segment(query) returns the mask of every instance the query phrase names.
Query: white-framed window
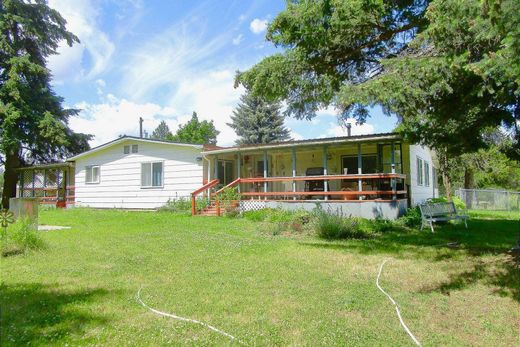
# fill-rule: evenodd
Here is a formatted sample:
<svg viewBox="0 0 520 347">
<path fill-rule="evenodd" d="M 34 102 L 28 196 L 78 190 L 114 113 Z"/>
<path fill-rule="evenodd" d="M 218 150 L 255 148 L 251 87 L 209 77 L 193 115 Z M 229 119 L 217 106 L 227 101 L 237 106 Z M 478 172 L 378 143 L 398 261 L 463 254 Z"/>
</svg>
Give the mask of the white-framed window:
<svg viewBox="0 0 520 347">
<path fill-rule="evenodd" d="M 424 184 L 423 177 L 424 177 L 423 172 L 423 166 L 424 168 L 423 162 L 424 162 L 422 158 L 418 157 L 416 158 L 417 162 L 417 185 L 421 186 Z"/>
<path fill-rule="evenodd" d="M 130 152 L 130 147 L 129 145 L 125 145 L 123 151 L 124 154 L 129 154 Z"/>
<path fill-rule="evenodd" d="M 163 187 L 163 162 L 147 162 L 145 163 L 141 163 L 141 188 Z"/>
<path fill-rule="evenodd" d="M 86 175 L 85 182 L 88 184 L 95 184 L 100 182 L 100 169 L 99 165 L 91 165 L 85 167 Z"/>
<path fill-rule="evenodd" d="M 139 145 L 135 144 L 131 146 L 131 152 L 134 153 L 138 153 L 138 146 Z"/>
<path fill-rule="evenodd" d="M 424 161 L 424 185 L 427 187 L 431 186 L 430 185 L 430 167 L 429 162 Z"/>
</svg>

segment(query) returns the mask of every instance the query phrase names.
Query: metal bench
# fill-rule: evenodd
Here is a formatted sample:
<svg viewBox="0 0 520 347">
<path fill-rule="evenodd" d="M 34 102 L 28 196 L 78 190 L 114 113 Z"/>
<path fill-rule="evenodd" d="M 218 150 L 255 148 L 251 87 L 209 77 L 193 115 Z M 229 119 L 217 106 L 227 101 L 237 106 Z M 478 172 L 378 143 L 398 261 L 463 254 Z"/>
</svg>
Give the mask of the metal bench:
<svg viewBox="0 0 520 347">
<path fill-rule="evenodd" d="M 463 220 L 466 228 L 467 228 L 467 220 L 468 216 L 464 213 L 465 214 L 459 214 L 453 202 L 427 202 L 419 205 L 422 220 L 421 225 L 421 231 L 425 225 L 429 225 L 432 232 L 434 232 L 433 223 L 437 222 L 455 220 Z"/>
</svg>

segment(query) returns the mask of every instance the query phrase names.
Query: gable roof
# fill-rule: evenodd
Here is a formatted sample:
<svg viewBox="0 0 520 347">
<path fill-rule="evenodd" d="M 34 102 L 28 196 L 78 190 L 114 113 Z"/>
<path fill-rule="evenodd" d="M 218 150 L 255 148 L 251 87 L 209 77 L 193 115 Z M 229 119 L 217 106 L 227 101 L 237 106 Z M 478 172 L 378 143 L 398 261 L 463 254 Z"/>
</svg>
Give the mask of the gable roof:
<svg viewBox="0 0 520 347">
<path fill-rule="evenodd" d="M 321 138 L 298 140 L 292 140 L 272 143 L 264 144 L 243 145 L 211 150 L 204 150 L 202 154 L 209 154 L 232 153 L 255 150 L 273 149 L 280 148 L 288 148 L 300 146 L 306 146 L 330 144 L 340 144 L 352 142 L 394 140 L 401 141 L 402 139 L 401 135 L 397 133 L 377 133 L 379 134 L 357 135 L 337 137 Z"/>
<path fill-rule="evenodd" d="M 90 150 L 81 153 L 71 157 L 67 158 L 67 161 L 73 161 L 81 157 L 92 154 L 104 149 L 121 143 L 125 141 L 130 140 L 147 143 L 153 143 L 164 144 L 183 147 L 188 147 L 197 149 L 202 150 L 204 145 L 195 144 L 181 143 L 164 140 L 145 138 L 130 136 L 125 135 L 121 137 L 90 149 Z"/>
</svg>

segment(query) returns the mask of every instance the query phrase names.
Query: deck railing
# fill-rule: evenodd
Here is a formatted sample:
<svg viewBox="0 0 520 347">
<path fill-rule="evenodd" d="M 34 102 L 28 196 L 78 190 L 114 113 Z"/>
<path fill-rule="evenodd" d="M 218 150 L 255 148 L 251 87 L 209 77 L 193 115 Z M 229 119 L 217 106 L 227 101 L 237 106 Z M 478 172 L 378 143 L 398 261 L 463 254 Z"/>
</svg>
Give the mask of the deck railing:
<svg viewBox="0 0 520 347">
<path fill-rule="evenodd" d="M 404 181 L 407 175 L 395 173 L 375 173 L 371 174 L 333 175 L 278 177 L 238 178 L 209 196 L 215 198 L 227 188 L 238 187 L 240 191 L 240 198 L 255 198 L 268 200 L 280 200 L 282 201 L 291 199 L 295 200 L 307 200 L 304 198 L 319 196 L 325 199 L 332 198 L 337 198 L 345 200 L 366 200 L 390 201 L 406 197 L 407 191 L 405 188 Z M 313 191 L 305 190 L 299 192 L 296 188 L 296 182 L 301 182 L 304 181 L 324 181 L 323 190 Z M 332 181 L 349 181 L 357 183 L 356 189 L 350 188 L 343 188 L 339 190 L 330 190 L 329 183 Z M 292 182 L 292 190 L 273 190 L 268 185 L 276 182 Z M 377 183 L 373 186 L 380 186 L 381 181 L 386 181 L 383 189 L 373 187 L 368 190 L 363 190 L 363 182 L 370 180 Z M 199 193 L 208 189 L 208 186 L 215 187 L 218 183 L 210 182 L 193 193 Z M 192 192 L 192 213 L 196 215 L 194 195 Z"/>
<path fill-rule="evenodd" d="M 196 199 L 198 195 L 205 191 L 211 192 L 210 191 L 211 189 L 219 184 L 219 179 L 215 179 L 207 183 L 200 188 L 191 193 L 191 201 L 192 215 L 196 215 L 197 214 L 196 205 Z"/>
<path fill-rule="evenodd" d="M 66 186 L 65 188 L 54 186 L 48 186 L 44 187 L 19 187 L 20 192 L 19 195 L 21 197 L 29 197 L 38 199 L 40 204 L 45 205 L 55 205 L 58 207 L 64 207 L 67 205 L 71 205 L 75 203 L 75 186 Z"/>
</svg>

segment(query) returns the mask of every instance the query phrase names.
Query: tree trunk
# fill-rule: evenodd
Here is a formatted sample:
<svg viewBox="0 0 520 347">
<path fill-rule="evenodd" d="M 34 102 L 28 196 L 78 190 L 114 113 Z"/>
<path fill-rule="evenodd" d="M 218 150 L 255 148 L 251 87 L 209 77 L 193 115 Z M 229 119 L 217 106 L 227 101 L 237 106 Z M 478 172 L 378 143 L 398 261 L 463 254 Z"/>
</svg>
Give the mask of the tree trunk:
<svg viewBox="0 0 520 347">
<path fill-rule="evenodd" d="M 14 150 L 6 153 L 5 167 L 4 178 L 4 182 L 2 198 L 2 208 L 7 209 L 9 208 L 9 198 L 16 196 L 16 187 L 18 179 L 17 171 L 16 173 L 15 169 L 20 167 L 21 162 L 18 154 L 18 150 Z"/>
<path fill-rule="evenodd" d="M 442 179 L 443 185 L 445 189 L 445 193 L 448 200 L 451 202 L 453 194 L 452 187 L 452 181 L 449 173 L 449 162 L 447 154 L 445 150 L 437 150 L 437 154 L 439 162 L 439 169 Z"/>
<path fill-rule="evenodd" d="M 464 173 L 464 189 L 473 189 L 474 187 L 474 173 L 473 168 L 466 166 Z"/>
</svg>

